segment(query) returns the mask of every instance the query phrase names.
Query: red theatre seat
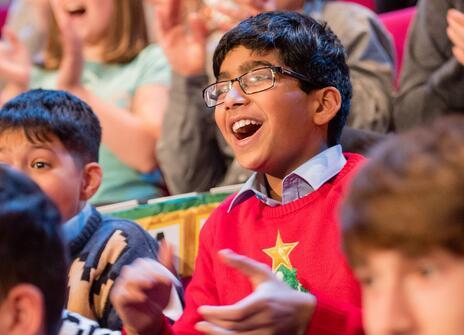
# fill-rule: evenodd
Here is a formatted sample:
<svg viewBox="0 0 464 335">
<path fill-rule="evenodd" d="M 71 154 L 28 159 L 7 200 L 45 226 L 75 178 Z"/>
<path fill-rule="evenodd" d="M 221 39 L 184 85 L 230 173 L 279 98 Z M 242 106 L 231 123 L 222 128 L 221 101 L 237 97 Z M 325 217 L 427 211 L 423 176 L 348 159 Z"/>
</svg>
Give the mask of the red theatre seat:
<svg viewBox="0 0 464 335">
<path fill-rule="evenodd" d="M 376 11 L 376 7 L 375 0 L 344 0 L 342 1 L 357 3 L 371 9 L 371 10 L 375 12 Z"/>
<path fill-rule="evenodd" d="M 416 11 L 416 7 L 412 7 L 404 9 L 390 12 L 379 15 L 381 20 L 387 29 L 392 35 L 393 37 L 396 50 L 397 66 L 396 73 L 399 74 L 400 73 L 407 36 L 408 29 Z"/>
<path fill-rule="evenodd" d="M 6 21 L 7 16 L 8 12 L 8 5 L 0 5 L 0 37 L 1 35 L 1 30 L 3 27 Z"/>
</svg>

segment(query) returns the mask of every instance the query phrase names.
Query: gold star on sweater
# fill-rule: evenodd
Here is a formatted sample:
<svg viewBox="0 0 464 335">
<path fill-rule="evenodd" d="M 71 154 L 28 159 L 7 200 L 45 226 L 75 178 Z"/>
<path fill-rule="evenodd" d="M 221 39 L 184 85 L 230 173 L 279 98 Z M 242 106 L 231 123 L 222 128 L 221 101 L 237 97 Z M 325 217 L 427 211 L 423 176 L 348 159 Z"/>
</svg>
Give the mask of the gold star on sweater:
<svg viewBox="0 0 464 335">
<path fill-rule="evenodd" d="M 294 269 L 290 262 L 289 255 L 292 251 L 298 244 L 299 242 L 288 243 L 284 243 L 281 238 L 280 231 L 278 231 L 276 243 L 274 247 L 266 249 L 262 251 L 272 258 L 272 269 L 274 273 L 282 265 L 290 270 Z"/>
</svg>

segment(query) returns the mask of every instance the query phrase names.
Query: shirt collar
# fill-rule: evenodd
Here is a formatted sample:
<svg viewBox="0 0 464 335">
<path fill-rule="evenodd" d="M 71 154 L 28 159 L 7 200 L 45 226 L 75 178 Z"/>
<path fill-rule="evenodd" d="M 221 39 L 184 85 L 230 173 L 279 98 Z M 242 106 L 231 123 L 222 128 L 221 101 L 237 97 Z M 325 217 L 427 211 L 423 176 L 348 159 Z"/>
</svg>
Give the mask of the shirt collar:
<svg viewBox="0 0 464 335">
<path fill-rule="evenodd" d="M 92 206 L 88 203 L 86 203 L 82 210 L 62 225 L 62 231 L 65 242 L 69 243 L 79 235 L 85 226 L 89 218 L 92 214 Z"/>
<path fill-rule="evenodd" d="M 321 152 L 304 163 L 288 175 L 283 179 L 282 196 L 282 203 L 271 198 L 267 194 L 266 180 L 264 173 L 254 173 L 247 181 L 233 199 L 229 207 L 228 211 L 230 211 L 236 206 L 243 202 L 250 197 L 254 195 L 267 205 L 272 207 L 288 203 L 303 197 L 320 188 L 326 182 L 339 173 L 346 163 L 346 160 L 342 152 L 341 145 L 335 145 Z"/>
</svg>

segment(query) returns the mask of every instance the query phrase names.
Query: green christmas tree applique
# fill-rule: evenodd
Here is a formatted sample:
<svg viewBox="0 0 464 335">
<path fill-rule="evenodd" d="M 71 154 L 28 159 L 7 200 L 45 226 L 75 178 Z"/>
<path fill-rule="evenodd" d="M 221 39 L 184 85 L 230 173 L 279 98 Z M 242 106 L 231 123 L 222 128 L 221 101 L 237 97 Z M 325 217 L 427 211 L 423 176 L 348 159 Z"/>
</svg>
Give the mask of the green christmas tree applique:
<svg viewBox="0 0 464 335">
<path fill-rule="evenodd" d="M 297 279 L 297 270 L 293 268 L 289 258 L 289 255 L 298 244 L 300 242 L 287 243 L 283 242 L 279 230 L 277 234 L 276 245 L 271 248 L 263 249 L 263 252 L 272 258 L 272 270 L 280 280 L 281 279 L 291 287 L 299 291 L 304 292 L 308 292 Z"/>
</svg>

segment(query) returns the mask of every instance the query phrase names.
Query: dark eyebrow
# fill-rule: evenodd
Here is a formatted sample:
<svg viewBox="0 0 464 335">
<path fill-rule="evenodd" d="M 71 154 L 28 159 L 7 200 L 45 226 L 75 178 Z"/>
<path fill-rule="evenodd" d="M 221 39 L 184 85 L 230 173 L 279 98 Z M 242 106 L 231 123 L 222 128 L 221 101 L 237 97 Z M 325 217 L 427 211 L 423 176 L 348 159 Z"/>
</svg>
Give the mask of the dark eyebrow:
<svg viewBox="0 0 464 335">
<path fill-rule="evenodd" d="M 49 145 L 46 143 L 36 143 L 38 144 L 33 144 L 29 150 L 28 149 L 28 153 L 35 152 L 33 151 L 40 150 L 44 150 L 50 152 L 54 154 L 56 154 L 56 152 L 51 145 Z"/>
<path fill-rule="evenodd" d="M 264 66 L 272 66 L 273 64 L 267 61 L 261 60 L 253 60 L 255 61 L 250 61 L 243 64 L 239 66 L 239 70 L 241 74 L 244 74 L 256 68 Z M 217 76 L 217 81 L 220 81 L 227 80 L 227 78 L 230 78 L 230 74 L 227 72 L 222 72 Z"/>
<path fill-rule="evenodd" d="M 239 68 L 239 70 L 243 73 L 249 72 L 250 71 L 259 67 L 267 66 L 271 66 L 274 65 L 270 63 L 270 62 L 262 60 L 256 60 L 258 61 L 253 61 L 242 64 Z"/>
<path fill-rule="evenodd" d="M 217 81 L 223 81 L 230 77 L 230 74 L 227 72 L 223 72 L 219 73 L 219 74 L 217 78 Z"/>
<path fill-rule="evenodd" d="M 49 151 L 53 153 L 55 153 L 55 151 L 50 145 L 44 144 L 32 144 L 31 148 L 27 151 L 40 150 L 38 149 Z M 5 148 L 0 146 L 0 153 L 7 151 L 5 149 Z"/>
<path fill-rule="evenodd" d="M 53 146 L 48 145 L 44 143 L 40 143 L 42 144 L 33 144 L 32 147 L 34 149 L 43 149 L 51 151 L 54 151 L 52 147 Z"/>
</svg>

